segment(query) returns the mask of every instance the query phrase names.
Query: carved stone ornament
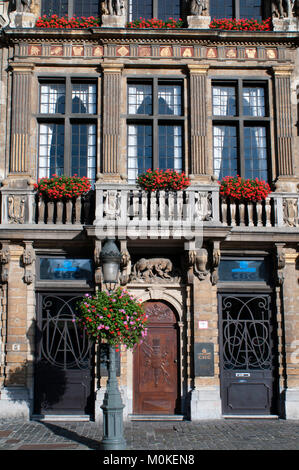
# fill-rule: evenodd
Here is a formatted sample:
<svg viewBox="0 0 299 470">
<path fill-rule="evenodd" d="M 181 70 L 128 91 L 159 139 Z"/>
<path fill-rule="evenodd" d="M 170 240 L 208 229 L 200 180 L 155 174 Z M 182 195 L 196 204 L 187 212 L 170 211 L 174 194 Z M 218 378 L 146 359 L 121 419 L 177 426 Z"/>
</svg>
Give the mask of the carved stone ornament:
<svg viewBox="0 0 299 470">
<path fill-rule="evenodd" d="M 1 282 L 3 283 L 7 283 L 8 281 L 8 264 L 10 260 L 10 254 L 9 247 L 8 243 L 2 243 L 2 248 L 0 252 L 0 264 L 2 265 L 1 270 Z"/>
<path fill-rule="evenodd" d="M 296 227 L 298 223 L 298 203 L 297 199 L 287 198 L 285 198 L 283 202 L 283 208 L 284 224 L 289 227 Z"/>
<path fill-rule="evenodd" d="M 190 15 L 201 16 L 203 15 L 203 11 L 204 13 L 207 9 L 207 0 L 190 0 L 189 3 L 189 7 Z"/>
<path fill-rule="evenodd" d="M 284 275 L 283 270 L 285 266 L 285 248 L 284 250 L 285 245 L 283 244 L 276 244 L 276 251 L 275 255 L 276 267 L 277 285 L 283 285 L 284 279 Z"/>
<path fill-rule="evenodd" d="M 24 12 L 30 12 L 32 0 L 10 0 L 9 5 L 9 11 Z"/>
<path fill-rule="evenodd" d="M 219 242 L 215 242 L 214 245 L 212 255 L 211 277 L 211 281 L 212 285 L 216 285 L 218 281 L 219 278 L 218 273 L 218 269 L 220 261 L 221 256 L 221 252 L 219 246 Z"/>
<path fill-rule="evenodd" d="M 163 281 L 172 282 L 180 282 L 180 274 L 177 270 L 173 268 L 173 264 L 170 259 L 164 258 L 153 258 L 149 259 L 141 258 L 134 264 L 132 272 L 131 280 L 134 280 L 142 282 L 159 282 Z"/>
<path fill-rule="evenodd" d="M 193 267 L 194 274 L 197 276 L 199 280 L 204 280 L 207 275 L 209 271 L 208 266 L 207 268 L 208 262 L 208 252 L 206 249 L 202 248 L 201 249 L 189 251 L 189 262 Z"/>
<path fill-rule="evenodd" d="M 125 1 L 123 0 L 103 0 L 101 3 L 101 7 L 102 15 L 119 16 L 124 16 L 125 14 Z"/>
<path fill-rule="evenodd" d="M 30 241 L 25 241 L 25 247 L 22 258 L 25 269 L 24 274 L 24 282 L 27 284 L 31 284 L 34 280 L 34 275 L 31 269 L 28 268 L 30 267 L 35 260 L 35 252 L 33 247 L 33 243 Z"/>
<path fill-rule="evenodd" d="M 97 285 L 99 285 L 102 281 L 102 271 L 100 266 L 101 260 L 100 261 L 100 256 L 102 245 L 102 243 L 98 240 L 96 240 L 95 243 L 94 254 L 95 270 L 94 277 L 96 286 Z"/>
<path fill-rule="evenodd" d="M 126 249 L 122 251 L 121 252 L 121 259 L 120 270 L 121 268 L 120 281 L 121 285 L 124 285 L 128 283 L 130 277 L 131 271 L 131 258 L 129 253 Z"/>
<path fill-rule="evenodd" d="M 299 4 L 298 0 L 272 0 L 272 14 L 274 17 L 283 18 L 288 17 L 286 18 L 291 18 L 298 15 Z"/>
<path fill-rule="evenodd" d="M 25 220 L 25 207 L 26 197 L 23 195 L 10 195 L 7 200 L 8 210 L 8 222 L 12 224 L 12 223 L 17 224 L 24 224 Z"/>
</svg>

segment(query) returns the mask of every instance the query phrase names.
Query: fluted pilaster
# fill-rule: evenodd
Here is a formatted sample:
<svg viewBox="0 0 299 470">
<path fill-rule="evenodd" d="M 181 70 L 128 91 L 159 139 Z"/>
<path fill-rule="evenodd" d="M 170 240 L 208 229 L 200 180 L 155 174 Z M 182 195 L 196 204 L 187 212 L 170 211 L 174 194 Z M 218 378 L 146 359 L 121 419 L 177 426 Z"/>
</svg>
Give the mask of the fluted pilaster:
<svg viewBox="0 0 299 470">
<path fill-rule="evenodd" d="M 119 145 L 120 129 L 120 92 L 122 65 L 102 64 L 103 74 L 104 93 L 103 100 L 103 116 L 106 116 L 103 120 L 103 161 L 102 170 L 103 174 L 118 174 Z"/>
<path fill-rule="evenodd" d="M 207 170 L 206 153 L 207 123 L 206 114 L 207 116 L 206 105 L 207 75 L 209 66 L 203 65 L 189 65 L 190 79 L 190 107 L 191 129 L 191 174 L 198 175 L 205 175 Z"/>
<path fill-rule="evenodd" d="M 29 149 L 30 127 L 31 99 L 31 79 L 33 67 L 31 64 L 13 64 L 13 80 L 12 103 L 11 139 L 10 169 L 10 173 L 28 173 L 28 156 Z"/>
</svg>

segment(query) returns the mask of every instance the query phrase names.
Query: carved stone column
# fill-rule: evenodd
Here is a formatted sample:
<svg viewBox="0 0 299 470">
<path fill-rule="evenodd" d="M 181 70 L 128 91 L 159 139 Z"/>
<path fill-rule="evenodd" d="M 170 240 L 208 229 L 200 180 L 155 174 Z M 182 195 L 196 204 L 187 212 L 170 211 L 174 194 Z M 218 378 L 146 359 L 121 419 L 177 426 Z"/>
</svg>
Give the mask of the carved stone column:
<svg viewBox="0 0 299 470">
<path fill-rule="evenodd" d="M 118 173 L 119 146 L 120 128 L 120 85 L 121 75 L 123 66 L 116 64 L 102 64 L 103 74 L 104 89 L 103 104 L 103 115 L 106 117 L 103 121 L 103 161 L 102 170 L 103 174 L 111 177 L 117 177 Z"/>
<path fill-rule="evenodd" d="M 277 187 L 278 190 L 296 192 L 294 173 L 294 167 L 292 143 L 292 125 L 291 102 L 291 83 L 290 79 L 293 68 L 286 66 L 273 67 L 275 90 L 276 127 L 277 172 L 278 180 Z"/>
<path fill-rule="evenodd" d="M 209 66 L 207 65 L 189 65 L 190 79 L 190 104 L 191 126 L 191 169 L 190 173 L 195 177 L 201 175 L 207 175 L 206 149 L 207 127 L 206 95 L 207 89 L 207 77 Z M 202 177 L 198 179 L 203 179 Z"/>
<path fill-rule="evenodd" d="M 11 143 L 10 166 L 10 175 L 27 174 L 29 170 L 28 165 L 29 142 L 30 134 L 30 122 L 31 100 L 31 81 L 32 71 L 34 66 L 31 64 L 12 64 L 13 70 L 13 91 L 12 100 Z"/>
</svg>

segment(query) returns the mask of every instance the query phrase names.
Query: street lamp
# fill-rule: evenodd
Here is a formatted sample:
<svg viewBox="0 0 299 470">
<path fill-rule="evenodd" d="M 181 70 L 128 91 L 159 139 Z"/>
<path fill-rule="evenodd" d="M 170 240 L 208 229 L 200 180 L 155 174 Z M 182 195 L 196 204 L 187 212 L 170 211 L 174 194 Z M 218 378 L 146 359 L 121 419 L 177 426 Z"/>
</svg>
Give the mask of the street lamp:
<svg viewBox="0 0 299 470">
<path fill-rule="evenodd" d="M 115 347 L 109 344 L 109 356 L 108 379 L 102 407 L 103 413 L 103 438 L 101 442 L 101 450 L 122 450 L 126 449 L 126 442 L 123 436 L 123 405 L 116 375 Z M 120 267 L 121 255 L 114 241 L 115 240 L 107 240 L 104 245 L 100 255 L 103 277 L 103 281 L 106 285 L 109 293 L 113 291 L 118 280 L 119 271 Z"/>
</svg>

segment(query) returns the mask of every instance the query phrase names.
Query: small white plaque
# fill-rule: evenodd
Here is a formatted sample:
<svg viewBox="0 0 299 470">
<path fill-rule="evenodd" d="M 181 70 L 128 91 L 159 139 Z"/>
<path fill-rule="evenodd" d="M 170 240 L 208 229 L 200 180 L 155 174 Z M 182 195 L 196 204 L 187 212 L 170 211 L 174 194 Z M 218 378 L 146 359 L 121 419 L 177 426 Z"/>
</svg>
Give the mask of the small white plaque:
<svg viewBox="0 0 299 470">
<path fill-rule="evenodd" d="M 208 321 L 199 321 L 198 324 L 198 328 L 201 329 L 208 329 Z"/>
</svg>

